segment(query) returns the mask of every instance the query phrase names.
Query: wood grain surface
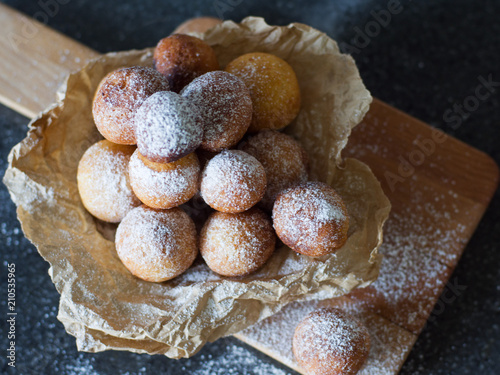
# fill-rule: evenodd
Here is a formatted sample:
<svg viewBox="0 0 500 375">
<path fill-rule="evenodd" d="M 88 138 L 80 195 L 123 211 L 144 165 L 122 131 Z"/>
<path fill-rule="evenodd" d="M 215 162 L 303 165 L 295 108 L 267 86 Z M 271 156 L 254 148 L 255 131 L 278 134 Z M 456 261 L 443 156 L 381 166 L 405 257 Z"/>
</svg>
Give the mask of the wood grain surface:
<svg viewBox="0 0 500 375">
<path fill-rule="evenodd" d="M 372 347 L 369 359 L 359 374 L 398 374 L 421 330 L 446 308 L 465 288 L 450 277 L 464 249 L 485 211 L 498 185 L 498 166 L 489 156 L 375 99 L 363 123 L 354 129 L 344 156 L 356 157 L 369 165 L 381 183 L 392 204 L 392 211 L 384 229 L 384 242 L 380 250 L 384 255 L 379 279 L 367 288 L 359 289 L 344 297 L 318 302 L 311 301 L 293 303 L 274 316 L 236 335 L 240 339 L 290 367 L 302 373 L 292 355 L 291 342 L 294 328 L 306 314 L 320 306 L 334 306 L 351 312 L 367 325 L 372 337 Z"/>
<path fill-rule="evenodd" d="M 55 101 L 57 90 L 69 73 L 80 69 L 88 61 L 98 56 L 98 53 L 67 37 L 41 23 L 14 10 L 5 5 L 0 3 L 0 62 L 0 102 L 31 119 Z"/>
<path fill-rule="evenodd" d="M 331 300 L 291 303 L 279 313 L 235 336 L 301 373 L 291 353 L 291 339 L 294 328 L 304 316 L 318 306 L 337 306 L 359 317 L 371 331 L 372 347 L 369 358 L 361 374 L 394 374 L 398 372 L 425 324 L 432 324 L 433 317 L 445 308 L 447 303 L 460 294 L 462 286 L 449 279 L 466 245 L 487 207 L 498 184 L 498 167 L 489 156 L 375 99 L 371 108 L 362 124 L 355 128 L 344 156 L 357 158 L 368 164 L 379 179 L 393 206 L 393 210 L 385 228 L 384 243 L 381 249 L 384 259 L 379 279 L 369 287 L 357 290 L 347 296 Z M 79 69 L 89 60 L 96 57 L 98 53 L 27 17 L 0 3 L 0 31 L 5 37 L 0 39 L 0 101 L 5 105 L 31 118 L 54 102 L 57 89 L 63 82 L 68 73 Z"/>
</svg>

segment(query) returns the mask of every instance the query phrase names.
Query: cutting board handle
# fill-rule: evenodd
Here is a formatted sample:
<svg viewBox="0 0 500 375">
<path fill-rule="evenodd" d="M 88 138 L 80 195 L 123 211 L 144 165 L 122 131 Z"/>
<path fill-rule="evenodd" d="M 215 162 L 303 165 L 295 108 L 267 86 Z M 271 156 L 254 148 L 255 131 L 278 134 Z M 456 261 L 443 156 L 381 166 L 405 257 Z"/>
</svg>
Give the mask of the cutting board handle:
<svg viewBox="0 0 500 375">
<path fill-rule="evenodd" d="M 30 118 L 35 116 L 55 101 L 55 94 L 67 75 L 72 72 L 80 69 L 90 60 L 98 56 L 97 52 L 62 34 L 45 25 L 56 12 L 52 9 L 41 9 L 33 15 L 36 19 L 26 16 L 0 2 L 0 60 L 0 102 L 6 106 Z"/>
</svg>

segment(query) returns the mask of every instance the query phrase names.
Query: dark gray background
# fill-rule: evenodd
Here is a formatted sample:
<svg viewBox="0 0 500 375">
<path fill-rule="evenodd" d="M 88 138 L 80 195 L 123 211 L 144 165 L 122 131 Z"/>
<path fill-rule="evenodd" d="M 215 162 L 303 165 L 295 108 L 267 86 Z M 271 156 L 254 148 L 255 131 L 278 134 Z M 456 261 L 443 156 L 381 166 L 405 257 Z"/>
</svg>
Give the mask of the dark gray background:
<svg viewBox="0 0 500 375">
<path fill-rule="evenodd" d="M 375 96 L 487 153 L 500 163 L 499 97 L 498 92 L 482 103 L 455 129 L 443 119 L 445 111 L 473 94 L 479 78 L 492 74 L 493 80 L 500 81 L 500 1 L 442 0 L 421 1 L 401 1 L 402 11 L 364 47 L 353 53 L 366 84 Z M 1 255 L 0 304 L 1 308 L 0 373 L 41 374 L 282 374 L 294 372 L 232 338 L 223 339 L 208 345 L 192 359 L 176 361 L 160 356 L 139 355 L 123 352 L 77 353 L 74 338 L 65 333 L 62 324 L 57 321 L 58 295 L 47 273 L 48 265 L 23 236 L 16 218 L 14 207 L 3 184 L 0 188 L 0 247 Z M 59 0 L 65 3 L 49 21 L 49 25 L 101 52 L 153 46 L 161 38 L 167 35 L 182 21 L 192 16 L 211 15 L 237 20 L 249 15 L 263 16 L 270 24 L 285 24 L 296 21 L 306 23 L 324 31 L 339 41 L 354 45 L 357 27 L 364 29 L 373 18 L 370 12 L 387 8 L 387 1 L 354 0 L 336 1 L 292 1 L 220 0 L 214 1 L 160 0 L 110 2 L 83 0 Z M 467 289 L 426 327 L 404 367 L 401 374 L 500 374 L 500 196 L 498 192 L 468 247 L 453 276 Z M 17 330 L 17 371 L 8 371 L 5 357 L 6 263 L 16 262 L 18 315 Z M 0 105 L 0 170 L 5 171 L 8 150 L 24 137 L 28 120 Z M 41 10 L 40 3 L 32 0 L 3 1 L 30 16 Z M 217 6 L 228 4 L 232 10 L 217 14 Z"/>
</svg>

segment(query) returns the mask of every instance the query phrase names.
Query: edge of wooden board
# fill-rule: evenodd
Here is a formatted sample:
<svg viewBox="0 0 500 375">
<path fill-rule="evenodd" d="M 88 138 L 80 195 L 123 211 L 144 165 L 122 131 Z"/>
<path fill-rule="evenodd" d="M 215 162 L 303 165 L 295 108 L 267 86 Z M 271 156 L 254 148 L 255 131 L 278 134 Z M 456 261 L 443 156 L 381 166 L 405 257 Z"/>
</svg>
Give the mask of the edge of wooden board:
<svg viewBox="0 0 500 375">
<path fill-rule="evenodd" d="M 99 53 L 70 38 L 38 21 L 0 2 L 0 53 L 1 62 L 0 67 L 0 102 L 29 118 L 33 118 L 55 101 L 55 96 L 58 89 L 65 80 L 68 74 L 81 68 L 90 60 L 97 57 Z"/>
</svg>

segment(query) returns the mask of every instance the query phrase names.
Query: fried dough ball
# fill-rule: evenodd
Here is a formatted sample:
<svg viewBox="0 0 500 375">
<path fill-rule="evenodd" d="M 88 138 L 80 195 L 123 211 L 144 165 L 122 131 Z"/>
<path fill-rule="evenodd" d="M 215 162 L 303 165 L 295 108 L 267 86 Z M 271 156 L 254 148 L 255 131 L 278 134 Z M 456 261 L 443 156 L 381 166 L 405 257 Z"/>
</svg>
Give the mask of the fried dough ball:
<svg viewBox="0 0 500 375">
<path fill-rule="evenodd" d="M 367 360 L 370 349 L 370 338 L 368 330 L 361 322 L 341 310 L 333 308 L 321 308 L 307 315 L 297 327 L 293 337 L 293 352 L 297 361 L 307 374 L 324 375 L 355 375 Z"/>
<path fill-rule="evenodd" d="M 252 114 L 252 102 L 249 91 L 241 79 L 229 73 L 222 71 L 213 71 L 205 74 L 195 79 L 181 91 L 181 95 L 190 100 L 200 108 L 204 121 L 204 134 L 201 148 L 210 151 L 219 151 L 230 148 L 238 143 L 244 135 L 250 125 Z"/>
<path fill-rule="evenodd" d="M 220 153 L 211 159 L 206 165 L 202 173 L 200 193 L 203 198 L 208 205 L 217 210 L 222 212 L 235 213 L 245 211 L 249 209 L 262 199 L 266 186 L 266 177 L 264 169 L 261 163 L 252 156 L 242 151 L 236 150 L 228 150 Z"/>
<path fill-rule="evenodd" d="M 298 142 L 288 135 L 272 130 L 265 130 L 251 137 L 241 145 L 241 149 L 253 156 L 260 161 L 265 170 L 267 179 L 267 186 L 266 191 L 262 200 L 259 205 L 270 212 L 278 194 L 285 189 L 307 181 L 308 179 L 308 157 L 306 151 Z"/>
<path fill-rule="evenodd" d="M 118 226 L 115 243 L 118 256 L 127 269 L 135 276 L 147 281 L 158 282 L 169 280 L 181 274 L 190 267 L 197 255 L 196 232 L 195 225 L 189 216 L 181 209 L 176 207 L 168 210 L 156 210 L 143 205 L 131 211 Z"/>
<path fill-rule="evenodd" d="M 128 171 L 129 160 L 135 149 L 134 146 L 121 145 L 115 144 L 106 140 L 101 140 L 90 147 L 84 154 L 79 162 L 77 173 L 78 190 L 84 206 L 92 215 L 101 220 L 114 223 L 120 222 L 130 210 L 140 205 L 140 201 L 134 194 L 130 185 Z"/>
<path fill-rule="evenodd" d="M 188 20 L 179 25 L 174 31 L 173 34 L 187 34 L 195 32 L 198 33 L 202 33 L 223 22 L 221 19 L 213 17 L 196 17 Z"/>
<path fill-rule="evenodd" d="M 167 163 L 175 161 L 191 153 L 201 144 L 203 135 L 203 119 L 198 108 L 187 99 L 173 92 L 164 91 L 153 94 L 145 101 L 137 111 L 135 118 L 137 139 L 137 145 L 140 153 L 149 160 L 158 163 Z"/>
<path fill-rule="evenodd" d="M 137 149 L 131 157 L 129 167 L 130 183 L 135 194 L 143 203 L 150 207 L 160 209 L 165 209 L 178 206 L 186 202 L 190 199 L 197 193 L 199 186 L 199 179 L 200 167 L 196 154 L 192 153 L 174 162 L 168 163 L 158 163 L 152 162 L 142 156 Z"/>
<path fill-rule="evenodd" d="M 93 116 L 96 126 L 99 131 L 105 138 L 114 143 L 131 145 L 136 144 L 135 127 L 134 118 L 136 110 L 141 106 L 144 100 L 156 92 L 169 90 L 169 84 L 165 77 L 152 68 L 136 66 L 132 67 L 119 69 L 106 75 L 100 83 L 94 97 L 93 106 Z"/>
<path fill-rule="evenodd" d="M 182 88 L 188 84 L 195 78 L 205 73 L 219 69 L 219 64 L 213 48 L 200 39 L 195 37 L 183 34 L 174 34 L 159 41 L 155 49 L 153 58 L 155 68 L 166 77 L 170 85 L 172 91 L 179 93 Z"/>
<path fill-rule="evenodd" d="M 280 58 L 271 54 L 259 52 L 254 52 L 240 56 L 228 64 L 225 69 L 228 72 L 240 77 L 250 90 L 253 104 L 253 111 L 252 122 L 249 128 L 249 132 L 255 132 L 265 129 L 279 129 L 283 128 L 292 122 L 298 114 L 300 109 L 300 90 L 296 75 L 292 68 L 287 62 Z"/>
<path fill-rule="evenodd" d="M 273 208 L 273 224 L 277 234 L 281 241 L 298 253 L 314 257 L 330 254 L 342 247 L 346 241 L 349 224 L 349 217 L 344 202 L 334 189 L 325 183 L 317 182 L 308 182 L 285 190 L 278 195 Z"/>
<path fill-rule="evenodd" d="M 264 212 L 255 207 L 245 212 L 233 214 L 229 213 L 215 212 L 209 217 L 202 229 L 200 236 L 200 253 L 211 270 L 223 276 L 241 276 L 249 274 L 257 270 L 267 261 L 274 251 L 276 239 L 270 219 Z"/>
</svg>

